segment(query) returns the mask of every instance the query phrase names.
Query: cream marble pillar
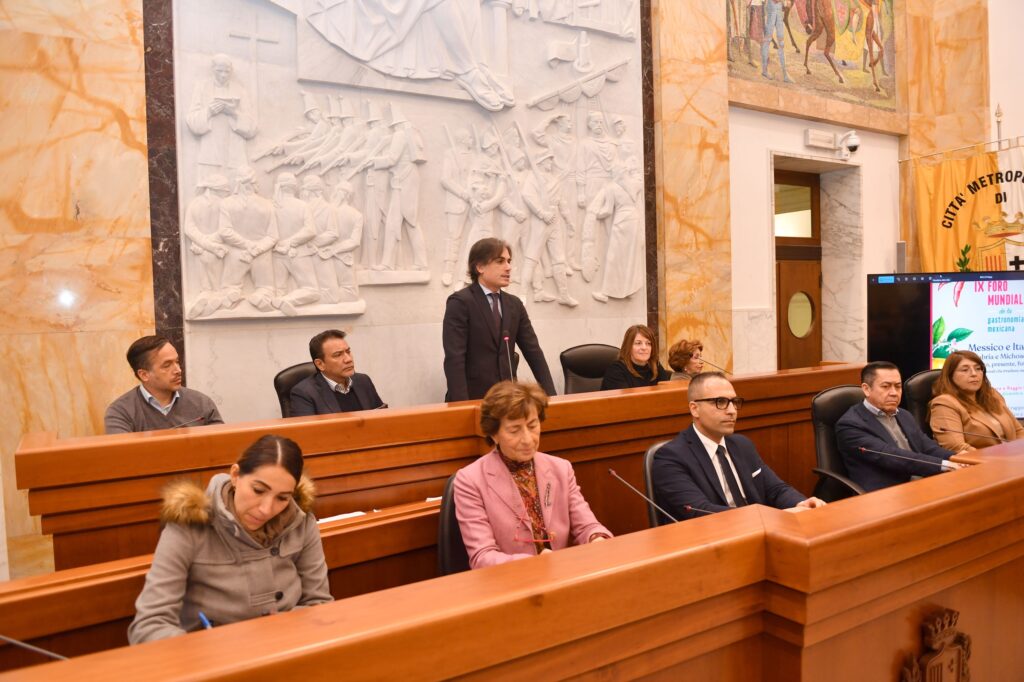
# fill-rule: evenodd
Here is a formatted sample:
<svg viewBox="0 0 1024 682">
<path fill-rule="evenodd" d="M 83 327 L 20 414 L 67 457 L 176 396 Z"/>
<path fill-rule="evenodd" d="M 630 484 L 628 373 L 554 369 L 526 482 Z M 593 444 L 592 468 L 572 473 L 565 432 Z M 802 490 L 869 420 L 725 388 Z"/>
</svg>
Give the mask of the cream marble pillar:
<svg viewBox="0 0 1024 682">
<path fill-rule="evenodd" d="M 652 4 L 652 20 L 658 230 L 661 337 L 664 347 L 683 337 L 702 339 L 706 355 L 719 365 L 732 367 L 732 289 L 728 154 L 728 83 L 724 21 L 725 9 L 722 0 L 693 0 L 686 2 L 655 0 Z"/>
<path fill-rule="evenodd" d="M 5 365 L 0 380 L 5 416 L 0 422 L 0 453 L 7 536 L 12 537 L 38 532 L 38 521 L 29 518 L 26 495 L 16 490 L 12 455 L 23 433 L 49 430 L 63 437 L 100 433 L 105 405 L 134 383 L 123 354 L 131 340 L 154 329 L 149 211 L 141 0 L 97 0 L 85 3 L 8 0 L 0 3 L 0 234 L 0 291 L 0 357 Z"/>
</svg>

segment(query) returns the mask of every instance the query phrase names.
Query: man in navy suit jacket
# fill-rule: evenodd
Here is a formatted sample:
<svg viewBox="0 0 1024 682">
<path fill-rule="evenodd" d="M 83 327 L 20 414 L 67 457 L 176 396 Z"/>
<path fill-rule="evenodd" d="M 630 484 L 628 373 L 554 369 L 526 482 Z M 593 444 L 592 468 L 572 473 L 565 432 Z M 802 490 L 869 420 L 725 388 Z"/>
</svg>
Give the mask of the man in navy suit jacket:
<svg viewBox="0 0 1024 682">
<path fill-rule="evenodd" d="M 364 374 L 356 373 L 351 349 L 345 338 L 345 332 L 338 330 L 327 330 L 313 337 L 309 344 L 310 355 L 319 372 L 295 385 L 290 392 L 290 399 L 292 416 L 304 416 L 376 409 L 386 407 L 378 394 L 370 377 Z"/>
<path fill-rule="evenodd" d="M 737 397 L 732 384 L 719 372 L 697 374 L 688 385 L 688 396 L 692 425 L 655 453 L 652 469 L 652 480 L 655 502 L 678 519 L 702 515 L 686 508 L 708 512 L 718 512 L 750 504 L 761 504 L 781 509 L 801 510 L 823 506 L 825 502 L 815 497 L 807 498 L 779 478 L 761 459 L 753 443 L 743 435 L 733 435 L 738 412 L 743 400 Z M 660 523 L 670 521 L 659 514 Z"/>
<path fill-rule="evenodd" d="M 556 394 L 550 371 L 525 307 L 519 297 L 500 291 L 509 284 L 511 269 L 511 252 L 507 243 L 494 237 L 478 240 L 470 249 L 468 263 L 472 284 L 448 296 L 442 327 L 442 340 L 444 351 L 444 369 L 447 385 L 446 402 L 481 399 L 492 386 L 503 380 L 516 380 L 512 351 L 518 346 L 531 369 L 537 382 L 550 397 Z"/>
<path fill-rule="evenodd" d="M 902 395 L 902 382 L 898 367 L 892 363 L 879 361 L 866 364 L 861 373 L 864 401 L 851 407 L 836 423 L 836 440 L 850 478 L 867 492 L 909 481 L 912 476 L 929 476 L 962 466 L 948 461 L 954 453 L 943 448 L 925 435 L 912 415 L 898 408 Z"/>
</svg>

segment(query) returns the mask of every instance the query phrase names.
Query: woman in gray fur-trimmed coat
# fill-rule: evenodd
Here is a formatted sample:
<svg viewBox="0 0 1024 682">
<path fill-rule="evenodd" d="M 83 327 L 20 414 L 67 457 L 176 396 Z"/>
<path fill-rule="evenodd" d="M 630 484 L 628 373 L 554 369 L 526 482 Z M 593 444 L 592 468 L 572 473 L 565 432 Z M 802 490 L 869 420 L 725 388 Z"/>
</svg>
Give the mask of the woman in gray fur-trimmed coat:
<svg viewBox="0 0 1024 682">
<path fill-rule="evenodd" d="M 162 520 L 165 524 L 142 592 L 136 602 L 136 616 L 128 630 L 131 645 L 169 637 L 203 628 L 200 612 L 215 626 L 331 601 L 325 559 L 316 520 L 311 512 L 314 496 L 313 483 L 302 475 L 302 452 L 292 440 L 267 434 L 248 448 L 228 474 L 214 475 L 205 492 L 189 480 L 173 484 L 165 491 Z"/>
</svg>

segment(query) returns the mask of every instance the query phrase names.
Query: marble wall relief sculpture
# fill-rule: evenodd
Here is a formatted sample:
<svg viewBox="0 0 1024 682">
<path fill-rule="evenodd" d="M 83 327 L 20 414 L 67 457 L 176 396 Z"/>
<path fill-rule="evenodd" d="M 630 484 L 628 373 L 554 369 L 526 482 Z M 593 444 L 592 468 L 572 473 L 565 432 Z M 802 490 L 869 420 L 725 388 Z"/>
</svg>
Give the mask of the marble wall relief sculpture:
<svg viewBox="0 0 1024 682">
<path fill-rule="evenodd" d="M 176 0 L 180 86 L 193 94 L 178 119 L 184 124 L 179 166 L 183 198 L 184 293 L 188 320 L 364 314 L 368 306 L 441 295 L 416 286 L 457 287 L 468 281 L 465 264 L 470 246 L 482 237 L 502 237 L 514 247 L 513 290 L 531 304 L 599 307 L 642 291 L 644 250 L 641 152 L 628 131 L 641 128 L 638 44 L 639 8 L 637 0 L 224 0 L 213 9 L 197 0 Z"/>
</svg>

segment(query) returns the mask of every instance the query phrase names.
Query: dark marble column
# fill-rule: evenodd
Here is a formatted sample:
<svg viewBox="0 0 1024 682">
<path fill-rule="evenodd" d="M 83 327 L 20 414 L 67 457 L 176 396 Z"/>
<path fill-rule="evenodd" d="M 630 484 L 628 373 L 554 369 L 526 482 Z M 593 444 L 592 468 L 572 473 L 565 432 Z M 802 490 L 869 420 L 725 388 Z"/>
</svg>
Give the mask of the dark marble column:
<svg viewBox="0 0 1024 682">
<path fill-rule="evenodd" d="M 174 87 L 173 13 L 171 0 L 143 0 L 143 7 L 149 173 L 149 189 L 154 297 L 155 332 L 166 337 L 179 349 L 182 367 L 185 367 L 183 315 L 182 278 L 177 170 L 176 127 Z"/>
<path fill-rule="evenodd" d="M 652 35 L 652 13 L 651 0 L 641 0 L 641 43 L 642 71 L 643 147 L 645 193 L 644 197 L 645 213 L 647 325 L 657 334 L 659 329 L 658 237 L 657 232 L 655 151 L 653 42 Z"/>
</svg>

